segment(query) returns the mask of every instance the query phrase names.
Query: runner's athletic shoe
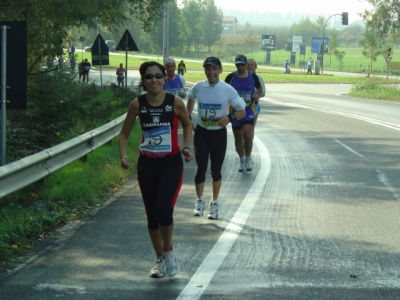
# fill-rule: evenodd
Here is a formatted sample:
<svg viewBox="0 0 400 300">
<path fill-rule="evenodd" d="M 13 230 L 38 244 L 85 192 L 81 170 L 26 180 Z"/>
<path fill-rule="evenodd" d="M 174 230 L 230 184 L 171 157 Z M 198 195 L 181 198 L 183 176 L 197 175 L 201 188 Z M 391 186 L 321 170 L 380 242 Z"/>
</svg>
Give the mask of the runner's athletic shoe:
<svg viewBox="0 0 400 300">
<path fill-rule="evenodd" d="M 252 167 L 251 158 L 247 159 L 245 161 L 245 167 L 246 171 L 252 171 Z"/>
<path fill-rule="evenodd" d="M 240 160 L 240 163 L 238 171 L 240 172 L 244 172 L 246 170 L 245 161 Z"/>
<path fill-rule="evenodd" d="M 218 219 L 218 203 L 210 203 L 209 211 L 208 215 L 208 219 Z"/>
<path fill-rule="evenodd" d="M 166 272 L 166 266 L 165 259 L 161 258 L 157 258 L 152 269 L 149 274 L 150 277 L 155 278 L 161 278 L 165 276 Z"/>
<path fill-rule="evenodd" d="M 180 265 L 178 261 L 177 262 L 176 253 L 175 251 L 172 247 L 170 251 L 164 251 L 165 260 L 167 273 L 169 276 L 173 276 L 180 272 Z"/>
<path fill-rule="evenodd" d="M 193 212 L 194 214 L 194 216 L 203 216 L 203 214 L 205 207 L 204 201 L 200 199 L 197 199 L 196 202 L 195 207 Z"/>
</svg>

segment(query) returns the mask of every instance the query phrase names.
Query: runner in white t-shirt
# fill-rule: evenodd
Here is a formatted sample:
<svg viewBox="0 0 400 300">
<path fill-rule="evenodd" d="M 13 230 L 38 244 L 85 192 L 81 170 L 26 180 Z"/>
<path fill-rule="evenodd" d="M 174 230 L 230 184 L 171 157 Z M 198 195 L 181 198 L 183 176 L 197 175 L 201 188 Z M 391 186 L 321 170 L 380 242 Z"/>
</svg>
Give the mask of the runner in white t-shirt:
<svg viewBox="0 0 400 300">
<path fill-rule="evenodd" d="M 218 198 L 222 180 L 222 176 L 221 171 L 225 156 L 227 145 L 227 131 L 226 126 L 232 121 L 241 119 L 246 116 L 245 109 L 245 102 L 238 94 L 234 88 L 225 82 L 219 80 L 219 76 L 222 72 L 222 65 L 219 59 L 215 57 L 208 57 L 203 64 L 207 80 L 197 82 L 189 92 L 189 99 L 187 103 L 187 109 L 190 116 L 192 112 L 196 101 L 198 105 L 198 117 L 194 137 L 195 157 L 197 165 L 197 169 L 195 177 L 195 185 L 197 198 L 194 210 L 194 216 L 202 216 L 205 206 L 203 198 L 204 185 L 208 162 L 211 157 L 212 195 L 208 217 L 210 219 L 218 219 Z M 236 113 L 228 114 L 230 105 L 236 109 Z"/>
</svg>

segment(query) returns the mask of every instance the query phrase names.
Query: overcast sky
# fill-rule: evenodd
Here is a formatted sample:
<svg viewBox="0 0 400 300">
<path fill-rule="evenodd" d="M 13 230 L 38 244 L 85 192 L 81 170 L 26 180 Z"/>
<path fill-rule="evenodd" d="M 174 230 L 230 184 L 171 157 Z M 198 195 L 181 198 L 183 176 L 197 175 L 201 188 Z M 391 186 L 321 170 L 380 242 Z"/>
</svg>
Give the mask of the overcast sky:
<svg viewBox="0 0 400 300">
<path fill-rule="evenodd" d="M 214 0 L 215 5 L 224 9 L 237 9 L 245 11 L 255 10 L 260 11 L 270 11 L 305 12 L 309 11 L 314 13 L 317 12 L 328 12 L 334 14 L 345 12 L 349 12 L 349 23 L 357 19 L 362 19 L 356 14 L 372 7 L 365 0 L 298 0 L 280 0 L 276 1 L 256 0 Z"/>
</svg>

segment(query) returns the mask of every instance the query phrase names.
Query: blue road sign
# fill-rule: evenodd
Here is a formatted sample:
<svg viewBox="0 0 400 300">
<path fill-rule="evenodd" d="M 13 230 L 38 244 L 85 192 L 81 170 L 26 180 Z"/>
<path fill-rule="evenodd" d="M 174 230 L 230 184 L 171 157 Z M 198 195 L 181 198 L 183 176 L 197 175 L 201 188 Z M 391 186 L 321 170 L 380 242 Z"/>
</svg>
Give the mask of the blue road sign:
<svg viewBox="0 0 400 300">
<path fill-rule="evenodd" d="M 320 46 L 322 43 L 322 37 L 312 37 L 311 42 L 311 53 L 320 54 Z M 325 37 L 324 38 L 324 46 L 325 50 L 328 49 L 329 42 L 329 38 Z"/>
</svg>

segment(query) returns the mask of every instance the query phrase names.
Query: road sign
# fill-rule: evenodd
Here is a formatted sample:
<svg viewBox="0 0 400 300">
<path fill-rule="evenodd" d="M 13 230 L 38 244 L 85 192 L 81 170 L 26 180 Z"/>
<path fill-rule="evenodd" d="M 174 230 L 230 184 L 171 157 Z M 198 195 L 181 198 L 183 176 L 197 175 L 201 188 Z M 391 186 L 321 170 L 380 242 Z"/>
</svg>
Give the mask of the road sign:
<svg viewBox="0 0 400 300">
<path fill-rule="evenodd" d="M 385 57 L 385 60 L 388 65 L 391 61 L 393 59 L 391 58 L 393 57 Z"/>
<path fill-rule="evenodd" d="M 262 45 L 261 50 L 275 50 L 275 45 L 276 35 L 262 35 Z"/>
<path fill-rule="evenodd" d="M 6 47 L 5 51 L 6 57 L 6 64 L 5 62 L 6 70 L 5 78 L 7 87 L 6 90 L 6 110 L 27 110 L 27 51 L 27 23 L 24 21 L 0 21 L 0 40 L 4 39 L 3 38 L 2 30 L 3 26 L 7 27 L 4 38 L 6 39 Z M 2 70 L 3 44 L 0 48 L 0 87 L 3 79 L 2 76 Z"/>
<path fill-rule="evenodd" d="M 81 36 L 79 40 L 81 40 L 79 41 L 83 43 L 85 41 L 85 37 Z"/>
<path fill-rule="evenodd" d="M 109 48 L 100 34 L 98 34 L 91 48 L 92 58 L 92 65 L 109 65 Z"/>
<path fill-rule="evenodd" d="M 292 48 L 292 52 L 300 52 L 300 45 L 302 42 L 302 36 L 293 36 L 292 39 L 292 44 L 293 42 Z"/>
<path fill-rule="evenodd" d="M 139 51 L 139 50 L 133 38 L 128 30 L 126 30 L 118 45 L 116 49 L 118 51 Z"/>
<path fill-rule="evenodd" d="M 321 54 L 320 52 L 322 41 L 322 37 L 312 37 L 311 42 L 311 53 L 320 54 Z M 328 48 L 329 44 L 329 39 L 330 38 L 324 37 L 324 43 L 325 53 Z"/>
</svg>

